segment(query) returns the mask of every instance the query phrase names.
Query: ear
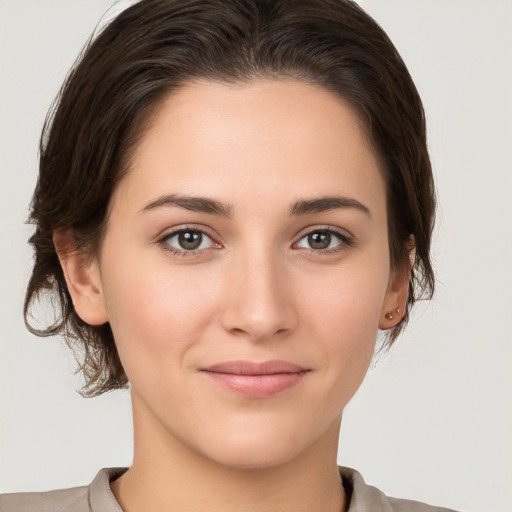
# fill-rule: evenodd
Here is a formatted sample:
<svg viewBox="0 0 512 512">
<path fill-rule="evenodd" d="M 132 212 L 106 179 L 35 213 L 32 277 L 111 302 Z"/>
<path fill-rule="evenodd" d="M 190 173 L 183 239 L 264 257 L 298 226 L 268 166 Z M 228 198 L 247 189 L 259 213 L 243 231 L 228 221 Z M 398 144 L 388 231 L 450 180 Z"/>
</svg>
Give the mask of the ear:
<svg viewBox="0 0 512 512">
<path fill-rule="evenodd" d="M 68 230 L 63 232 L 54 232 L 53 237 L 54 244 L 74 306 L 76 312 L 83 321 L 91 325 L 99 325 L 109 322 L 105 306 L 98 261 L 94 258 L 89 257 L 77 250 L 72 231 Z"/>
<path fill-rule="evenodd" d="M 392 271 L 389 279 L 388 286 L 379 318 L 379 329 L 384 330 L 393 328 L 401 322 L 405 314 L 409 288 L 409 284 L 411 273 L 411 268 L 413 267 L 415 258 L 415 245 L 414 238 L 411 234 L 408 245 L 408 265 L 403 268 Z"/>
</svg>

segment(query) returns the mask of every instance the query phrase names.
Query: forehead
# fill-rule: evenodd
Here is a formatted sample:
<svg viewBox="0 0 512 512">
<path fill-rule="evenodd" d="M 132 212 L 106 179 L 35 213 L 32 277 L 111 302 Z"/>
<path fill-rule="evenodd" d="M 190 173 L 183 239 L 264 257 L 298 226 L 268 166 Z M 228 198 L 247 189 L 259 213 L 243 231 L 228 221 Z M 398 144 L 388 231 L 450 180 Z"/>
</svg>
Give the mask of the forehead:
<svg viewBox="0 0 512 512">
<path fill-rule="evenodd" d="M 206 81 L 193 82 L 172 93 L 157 110 L 133 154 L 129 171 L 121 187 L 124 193 L 141 198 L 161 193 L 178 193 L 224 196 L 235 190 L 265 195 L 278 189 L 281 196 L 322 194 L 327 195 L 333 192 L 333 187 L 338 187 L 342 193 L 364 194 L 376 188 L 379 193 L 385 189 L 372 148 L 368 142 L 360 119 L 346 101 L 321 87 L 297 81 L 259 80 L 242 84 L 229 84 Z"/>
</svg>

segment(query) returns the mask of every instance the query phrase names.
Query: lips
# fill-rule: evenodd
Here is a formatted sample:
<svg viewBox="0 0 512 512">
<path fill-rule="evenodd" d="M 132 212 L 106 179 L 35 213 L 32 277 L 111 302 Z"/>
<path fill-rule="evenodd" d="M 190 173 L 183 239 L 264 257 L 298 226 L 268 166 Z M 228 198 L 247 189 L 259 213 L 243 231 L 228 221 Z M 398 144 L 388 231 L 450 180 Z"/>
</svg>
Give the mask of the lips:
<svg viewBox="0 0 512 512">
<path fill-rule="evenodd" d="M 260 363 L 247 361 L 229 361 L 210 366 L 201 370 L 207 376 L 225 389 L 246 397 L 261 398 L 273 396 L 298 384 L 310 370 L 287 361 L 268 361 Z"/>
</svg>

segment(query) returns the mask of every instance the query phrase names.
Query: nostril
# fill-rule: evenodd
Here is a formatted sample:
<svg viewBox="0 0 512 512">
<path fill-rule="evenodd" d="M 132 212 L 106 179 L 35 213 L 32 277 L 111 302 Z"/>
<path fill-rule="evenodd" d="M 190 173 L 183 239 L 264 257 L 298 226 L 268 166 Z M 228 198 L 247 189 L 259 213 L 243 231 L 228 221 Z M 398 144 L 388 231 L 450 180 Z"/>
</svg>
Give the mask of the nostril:
<svg viewBox="0 0 512 512">
<path fill-rule="evenodd" d="M 244 336 L 254 341 L 263 340 L 277 336 L 281 338 L 294 330 L 297 320 L 293 296 L 290 285 L 285 280 L 286 273 L 284 269 L 278 269 L 276 261 L 270 260 L 267 254 L 263 262 L 261 257 L 256 262 L 253 250 L 249 258 L 241 258 L 233 265 L 229 287 L 225 292 L 221 316 L 222 325 L 225 330 L 236 336 Z"/>
</svg>

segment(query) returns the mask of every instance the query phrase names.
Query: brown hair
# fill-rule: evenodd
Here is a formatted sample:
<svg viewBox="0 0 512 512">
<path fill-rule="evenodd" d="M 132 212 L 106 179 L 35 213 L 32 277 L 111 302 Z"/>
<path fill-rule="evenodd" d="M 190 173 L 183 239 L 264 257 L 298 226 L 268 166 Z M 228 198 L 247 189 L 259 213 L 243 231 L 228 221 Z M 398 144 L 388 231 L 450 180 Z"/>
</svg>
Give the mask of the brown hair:
<svg viewBox="0 0 512 512">
<path fill-rule="evenodd" d="M 84 323 L 75 312 L 51 237 L 56 230 L 73 230 L 77 250 L 93 256 L 100 248 L 110 199 L 144 130 L 144 126 L 165 97 L 178 87 L 196 78 L 228 82 L 247 82 L 259 77 L 296 79 L 324 87 L 347 100 L 362 119 L 379 158 L 387 186 L 390 259 L 395 270 L 409 265 L 408 247 L 410 236 L 414 236 L 415 248 L 405 317 L 400 324 L 386 333 L 388 346 L 394 341 L 407 321 L 410 308 L 418 298 L 432 296 L 434 280 L 430 259 L 430 245 L 435 207 L 434 186 L 426 142 L 425 118 L 420 98 L 404 63 L 384 31 L 355 2 L 347 0 L 142 0 L 121 13 L 88 45 L 64 84 L 55 106 L 48 115 L 40 142 L 40 172 L 33 199 L 30 220 L 37 227 L 30 241 L 35 251 L 35 264 L 27 289 L 24 312 L 27 325 L 32 332 L 40 336 L 62 334 L 71 346 L 80 348 L 80 369 L 87 379 L 82 394 L 90 396 L 127 385 L 127 378 L 120 362 L 109 324 L 94 326 Z M 58 299 L 57 322 L 40 331 L 30 326 L 28 316 L 32 305 L 43 291 Z"/>
</svg>

